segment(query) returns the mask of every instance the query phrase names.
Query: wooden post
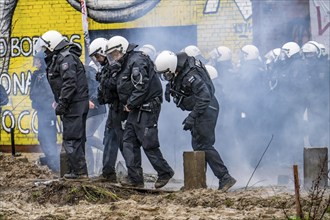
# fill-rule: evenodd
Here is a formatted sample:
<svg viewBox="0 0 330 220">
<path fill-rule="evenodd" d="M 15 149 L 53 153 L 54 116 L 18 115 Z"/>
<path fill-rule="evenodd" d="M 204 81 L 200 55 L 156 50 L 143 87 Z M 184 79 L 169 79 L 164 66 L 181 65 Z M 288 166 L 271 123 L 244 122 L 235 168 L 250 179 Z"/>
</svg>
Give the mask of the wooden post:
<svg viewBox="0 0 330 220">
<path fill-rule="evenodd" d="M 67 155 L 63 146 L 63 143 L 62 146 L 60 154 L 60 177 L 63 177 L 67 172 L 68 174 L 70 170 L 69 165 L 68 159 Z"/>
<path fill-rule="evenodd" d="M 296 211 L 296 215 L 302 220 L 304 219 L 304 218 L 301 207 L 300 200 L 300 190 L 299 192 L 300 187 L 299 182 L 298 167 L 297 165 L 293 165 L 294 180 L 295 194 Z"/>
<path fill-rule="evenodd" d="M 15 157 L 16 155 L 15 140 L 14 128 L 12 128 L 10 129 L 11 139 L 11 146 L 12 156 Z"/>
<path fill-rule="evenodd" d="M 191 189 L 206 188 L 206 167 L 205 156 L 205 152 L 201 151 L 194 151 L 192 152 L 185 152 L 183 153 L 184 165 L 184 189 Z"/>
</svg>

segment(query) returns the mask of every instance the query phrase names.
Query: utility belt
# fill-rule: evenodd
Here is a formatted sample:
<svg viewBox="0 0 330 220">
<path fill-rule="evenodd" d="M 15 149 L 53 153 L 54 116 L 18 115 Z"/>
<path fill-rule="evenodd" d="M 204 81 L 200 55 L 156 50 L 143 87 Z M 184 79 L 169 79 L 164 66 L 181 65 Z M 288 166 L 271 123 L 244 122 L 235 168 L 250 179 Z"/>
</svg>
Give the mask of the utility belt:
<svg viewBox="0 0 330 220">
<path fill-rule="evenodd" d="M 154 112 L 159 109 L 162 102 L 162 99 L 159 97 L 157 97 L 155 98 L 149 102 L 144 104 L 141 105 L 143 106 L 140 106 L 137 119 L 137 123 L 141 122 L 140 121 L 142 112 Z"/>
</svg>

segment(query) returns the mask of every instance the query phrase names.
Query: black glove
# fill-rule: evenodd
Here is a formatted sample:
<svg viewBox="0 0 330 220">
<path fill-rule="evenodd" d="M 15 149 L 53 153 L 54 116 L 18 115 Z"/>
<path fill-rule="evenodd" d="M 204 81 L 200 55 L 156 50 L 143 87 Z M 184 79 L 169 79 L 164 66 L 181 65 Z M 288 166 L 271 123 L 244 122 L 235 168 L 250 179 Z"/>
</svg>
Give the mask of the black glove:
<svg viewBox="0 0 330 220">
<path fill-rule="evenodd" d="M 67 106 L 63 104 L 58 104 L 55 109 L 56 116 L 57 115 L 64 115 L 67 111 Z"/>
<path fill-rule="evenodd" d="M 167 82 L 165 92 L 164 97 L 165 95 L 165 100 L 168 102 L 170 102 L 170 91 L 171 87 L 169 82 L 168 84 Z"/>
<path fill-rule="evenodd" d="M 182 123 L 184 125 L 183 130 L 191 130 L 193 127 L 195 123 L 195 118 L 190 114 L 189 114 Z"/>
<path fill-rule="evenodd" d="M 101 72 L 97 72 L 95 76 L 96 81 L 100 82 L 101 80 Z"/>
<path fill-rule="evenodd" d="M 104 105 L 105 103 L 104 96 L 102 91 L 99 87 L 98 90 L 97 95 L 97 99 L 100 105 Z"/>
</svg>

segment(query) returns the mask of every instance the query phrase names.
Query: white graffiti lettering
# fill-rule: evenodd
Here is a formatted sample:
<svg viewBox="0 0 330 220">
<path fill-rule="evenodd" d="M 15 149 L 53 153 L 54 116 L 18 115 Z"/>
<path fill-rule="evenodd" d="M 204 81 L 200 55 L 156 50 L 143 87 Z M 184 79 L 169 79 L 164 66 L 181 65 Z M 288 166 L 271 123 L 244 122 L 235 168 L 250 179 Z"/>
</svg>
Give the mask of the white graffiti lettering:
<svg viewBox="0 0 330 220">
<path fill-rule="evenodd" d="M 38 130 L 36 126 L 37 114 L 36 110 L 35 112 L 34 110 L 31 117 L 29 117 L 30 121 L 29 123 L 29 127 L 23 127 L 23 121 L 25 117 L 26 116 L 30 116 L 31 112 L 28 110 L 24 110 L 18 114 L 17 120 L 15 117 L 12 111 L 8 110 L 4 110 L 2 114 L 2 118 L 1 122 L 3 130 L 9 133 L 11 129 L 12 128 L 16 127 L 22 134 L 28 134 L 32 131 L 34 134 L 38 134 Z M 62 133 L 62 128 L 61 121 L 57 120 L 56 123 L 57 133 Z"/>
<path fill-rule="evenodd" d="M 9 73 L 4 73 L 0 75 L 0 81 L 1 83 L 4 87 L 7 92 L 7 94 L 11 94 L 16 96 L 18 93 L 19 92 L 23 95 L 27 95 L 28 93 L 31 82 L 31 75 L 32 73 L 29 69 L 26 73 L 22 71 L 19 77 L 16 73 L 14 73 L 11 75 L 7 74 Z"/>
<path fill-rule="evenodd" d="M 34 46 L 39 37 L 35 36 L 31 37 L 26 36 L 21 38 L 17 37 L 12 37 L 9 39 L 4 37 L 0 37 L 0 58 L 7 56 L 8 56 L 8 51 L 10 48 L 9 55 L 12 58 L 20 56 L 28 57 L 32 55 L 33 55 L 34 50 Z M 76 45 L 81 49 L 82 47 L 80 43 L 78 42 L 81 38 L 81 36 L 77 34 L 74 34 L 70 36 L 64 36 L 68 41 Z"/>
<path fill-rule="evenodd" d="M 19 130 L 20 130 L 20 132 L 24 134 L 28 134 L 30 133 L 30 129 L 25 129 L 23 128 L 21 123 L 23 119 L 24 115 L 30 115 L 30 111 L 26 110 L 25 110 L 21 112 L 18 117 L 18 121 L 17 125 Z"/>
</svg>

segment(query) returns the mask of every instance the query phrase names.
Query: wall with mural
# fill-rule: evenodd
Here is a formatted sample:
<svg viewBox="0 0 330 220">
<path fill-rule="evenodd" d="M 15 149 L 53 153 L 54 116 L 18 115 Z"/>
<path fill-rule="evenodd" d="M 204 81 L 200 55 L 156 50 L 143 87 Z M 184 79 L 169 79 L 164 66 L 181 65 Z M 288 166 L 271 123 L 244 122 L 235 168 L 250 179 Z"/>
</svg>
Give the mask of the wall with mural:
<svg viewBox="0 0 330 220">
<path fill-rule="evenodd" d="M 252 9 L 250 0 L 197 0 L 193 1 L 185 0 L 181 1 L 173 0 L 144 0 L 116 1 L 109 0 L 105 1 L 87 0 L 88 27 L 91 40 L 100 36 L 108 38 L 112 35 L 121 34 L 133 42 L 141 45 L 147 43 L 154 44 L 157 50 L 170 49 L 178 51 L 190 44 L 196 44 L 206 56 L 209 51 L 218 46 L 225 45 L 232 49 L 235 57 L 240 47 L 252 41 Z M 37 130 L 36 122 L 37 118 L 29 99 L 30 79 L 34 70 L 32 66 L 33 45 L 37 38 L 46 31 L 52 29 L 57 30 L 67 37 L 70 41 L 84 48 L 84 35 L 79 0 L 55 0 L 51 1 L 35 0 L 0 0 L 1 19 L 0 50 L 0 82 L 5 88 L 10 98 L 10 103 L 2 108 L 1 121 L 1 132 L 0 145 L 10 145 L 10 128 L 14 128 L 16 145 L 38 145 L 36 136 Z M 58 131 L 60 137 L 61 127 L 58 123 Z M 85 55 L 81 58 L 85 63 Z"/>
</svg>

